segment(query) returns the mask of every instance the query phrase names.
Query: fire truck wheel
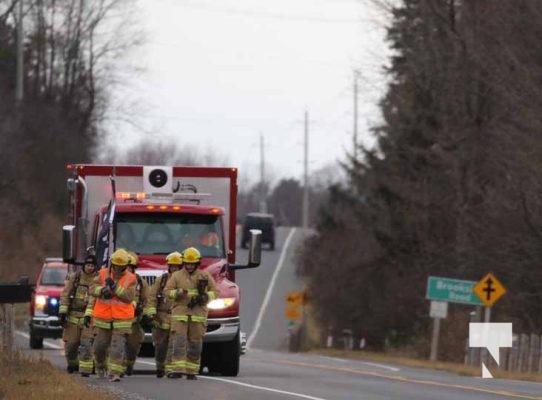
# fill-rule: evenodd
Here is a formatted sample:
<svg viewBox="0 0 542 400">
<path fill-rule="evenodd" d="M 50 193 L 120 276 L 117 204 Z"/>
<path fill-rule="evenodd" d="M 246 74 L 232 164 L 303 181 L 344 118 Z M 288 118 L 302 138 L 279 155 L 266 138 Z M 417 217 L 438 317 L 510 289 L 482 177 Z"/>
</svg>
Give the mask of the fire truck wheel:
<svg viewBox="0 0 542 400">
<path fill-rule="evenodd" d="M 239 330 L 237 334 L 232 341 L 222 344 L 221 349 L 221 362 L 220 371 L 223 376 L 237 376 L 239 372 L 240 356 L 240 343 Z"/>
</svg>

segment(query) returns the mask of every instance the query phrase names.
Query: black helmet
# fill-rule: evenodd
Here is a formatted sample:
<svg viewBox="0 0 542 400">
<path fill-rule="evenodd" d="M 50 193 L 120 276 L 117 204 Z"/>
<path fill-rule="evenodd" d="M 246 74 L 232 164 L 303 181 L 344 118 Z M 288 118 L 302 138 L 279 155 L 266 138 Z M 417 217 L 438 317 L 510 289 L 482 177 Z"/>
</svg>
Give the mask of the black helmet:
<svg viewBox="0 0 542 400">
<path fill-rule="evenodd" d="M 84 263 L 87 264 L 97 265 L 97 260 L 95 255 L 88 255 L 85 259 Z"/>
</svg>

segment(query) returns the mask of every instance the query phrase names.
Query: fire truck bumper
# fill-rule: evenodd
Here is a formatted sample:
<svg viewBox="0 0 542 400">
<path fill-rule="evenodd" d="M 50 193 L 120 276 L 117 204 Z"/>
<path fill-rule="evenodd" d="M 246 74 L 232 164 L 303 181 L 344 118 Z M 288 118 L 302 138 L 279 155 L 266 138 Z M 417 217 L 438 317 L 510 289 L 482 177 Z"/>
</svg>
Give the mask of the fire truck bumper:
<svg viewBox="0 0 542 400">
<path fill-rule="evenodd" d="M 240 321 L 239 317 L 233 317 L 229 318 L 209 318 L 207 322 L 207 331 L 204 338 L 205 343 L 227 342 L 233 340 L 239 331 L 240 329 Z M 247 338 L 246 333 L 240 331 L 240 336 L 241 354 L 245 354 L 246 350 L 246 344 Z M 145 332 L 144 343 L 152 343 L 152 336 L 151 332 Z"/>
<path fill-rule="evenodd" d="M 36 335 L 43 338 L 49 338 L 56 339 L 62 337 L 63 332 L 63 328 L 60 324 L 58 317 L 54 316 L 49 316 L 47 317 L 34 317 L 30 320 L 29 325 L 31 331 Z"/>
</svg>

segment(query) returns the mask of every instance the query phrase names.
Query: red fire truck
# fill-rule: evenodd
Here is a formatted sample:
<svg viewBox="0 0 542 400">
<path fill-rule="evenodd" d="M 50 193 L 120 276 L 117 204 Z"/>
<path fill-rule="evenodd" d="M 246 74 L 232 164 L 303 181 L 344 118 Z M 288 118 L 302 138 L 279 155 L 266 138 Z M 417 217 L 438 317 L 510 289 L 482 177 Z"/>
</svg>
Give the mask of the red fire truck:
<svg viewBox="0 0 542 400">
<path fill-rule="evenodd" d="M 209 304 L 209 315 L 202 356 L 202 368 L 228 376 L 237 376 L 239 371 L 239 359 L 244 349 L 242 344 L 246 339 L 240 330 L 239 302 L 240 298 L 239 288 L 235 282 L 235 270 L 259 267 L 261 256 L 261 231 L 253 230 L 249 236 L 248 264 L 236 264 L 236 225 L 237 170 L 232 168 L 143 166 L 128 166 L 68 164 L 69 224 L 63 227 L 63 260 L 72 265 L 79 265 L 83 262 L 88 246 L 98 247 L 108 215 L 108 206 L 112 198 L 112 180 L 115 186 L 115 210 L 110 227 L 110 250 L 121 247 L 137 253 L 139 257 L 138 273 L 151 284 L 166 270 L 165 258 L 170 252 L 181 251 L 190 246 L 198 247 L 202 255 L 201 268 L 211 272 L 220 290 L 220 297 Z M 202 236 L 213 237 L 212 241 L 200 240 Z M 151 335 L 146 333 L 146 342 L 151 344 Z"/>
</svg>

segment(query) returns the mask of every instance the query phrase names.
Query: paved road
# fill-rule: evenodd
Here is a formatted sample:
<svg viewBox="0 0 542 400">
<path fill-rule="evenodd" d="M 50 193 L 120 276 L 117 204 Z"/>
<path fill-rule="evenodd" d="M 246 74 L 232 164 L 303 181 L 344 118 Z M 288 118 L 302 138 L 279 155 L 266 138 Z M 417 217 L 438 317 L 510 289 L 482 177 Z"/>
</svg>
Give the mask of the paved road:
<svg viewBox="0 0 542 400">
<path fill-rule="evenodd" d="M 241 313 L 243 330 L 250 334 L 250 350 L 242 359 L 240 374 L 235 379 L 204 375 L 196 382 L 181 380 L 157 379 L 152 375 L 154 364 L 152 358 L 140 358 L 136 366 L 138 374 L 125 378 L 122 382 L 115 384 L 93 377 L 86 380 L 93 385 L 105 386 L 115 391 L 122 398 L 164 400 L 183 398 L 195 400 L 214 399 L 265 400 L 294 399 L 298 398 L 314 400 L 352 400 L 409 399 L 416 400 L 451 399 L 455 400 L 524 399 L 542 399 L 542 384 L 524 382 L 464 377 L 448 373 L 367 362 L 345 360 L 306 354 L 292 354 L 281 351 L 284 347 L 287 325 L 283 317 L 285 296 L 288 291 L 300 289 L 300 283 L 296 279 L 292 260 L 297 246 L 306 234 L 302 231 L 279 228 L 277 234 L 279 244 L 274 252 L 264 250 L 262 266 L 254 270 L 238 271 L 237 277 L 242 289 Z M 45 350 L 30 351 L 37 356 L 42 355 L 64 369 L 62 343 L 58 341 L 45 341 Z M 17 338 L 20 345 L 26 347 L 28 342 L 21 333 Z M 241 263 L 247 255 L 241 249 L 237 258 Z"/>
</svg>

